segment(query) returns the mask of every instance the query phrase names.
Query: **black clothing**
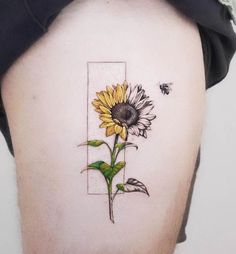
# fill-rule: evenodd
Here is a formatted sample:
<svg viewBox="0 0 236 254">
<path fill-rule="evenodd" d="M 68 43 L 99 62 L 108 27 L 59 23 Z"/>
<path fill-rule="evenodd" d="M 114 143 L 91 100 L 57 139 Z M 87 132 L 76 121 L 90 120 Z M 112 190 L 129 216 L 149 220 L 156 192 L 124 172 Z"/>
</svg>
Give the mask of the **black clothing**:
<svg viewBox="0 0 236 254">
<path fill-rule="evenodd" d="M 46 33 L 49 26 L 54 19 L 65 6 L 69 4 L 73 0 L 0 0 L 0 79 L 14 61 L 38 39 Z M 7 143 L 10 152 L 14 157 L 14 153 L 9 128 L 1 94 L 0 92 L 0 129 Z"/>
<path fill-rule="evenodd" d="M 203 49 L 205 65 L 206 81 L 206 88 L 209 88 L 218 83 L 225 77 L 228 71 L 230 62 L 236 50 L 236 35 L 231 24 L 230 20 L 231 16 L 227 8 L 215 0 L 167 0 L 172 4 L 179 10 L 187 16 L 197 23 L 201 37 Z"/>
</svg>

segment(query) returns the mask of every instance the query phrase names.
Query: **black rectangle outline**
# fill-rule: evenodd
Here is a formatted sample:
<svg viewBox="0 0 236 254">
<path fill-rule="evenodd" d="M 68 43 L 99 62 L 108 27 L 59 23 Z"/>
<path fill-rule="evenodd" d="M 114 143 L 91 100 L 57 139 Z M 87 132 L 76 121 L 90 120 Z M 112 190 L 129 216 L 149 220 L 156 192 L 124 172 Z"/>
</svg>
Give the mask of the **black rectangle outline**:
<svg viewBox="0 0 236 254">
<path fill-rule="evenodd" d="M 88 121 L 89 117 L 88 118 L 89 102 L 89 64 L 92 64 L 97 63 L 95 64 L 104 63 L 121 63 L 125 64 L 125 82 L 127 79 L 127 62 L 123 61 L 88 61 L 87 64 L 87 132 L 86 139 L 88 142 L 88 131 L 89 125 Z M 107 195 L 107 193 L 90 193 L 89 190 L 89 173 L 87 169 L 87 194 L 90 195 Z M 125 175 L 126 171 L 124 166 L 123 179 L 123 184 L 125 181 Z M 86 150 L 87 156 L 87 166 L 88 164 L 88 152 L 89 148 L 88 145 Z M 124 148 L 124 159 L 126 162 L 126 153 Z M 123 192 L 121 193 L 117 193 L 119 194 L 123 194 Z"/>
</svg>

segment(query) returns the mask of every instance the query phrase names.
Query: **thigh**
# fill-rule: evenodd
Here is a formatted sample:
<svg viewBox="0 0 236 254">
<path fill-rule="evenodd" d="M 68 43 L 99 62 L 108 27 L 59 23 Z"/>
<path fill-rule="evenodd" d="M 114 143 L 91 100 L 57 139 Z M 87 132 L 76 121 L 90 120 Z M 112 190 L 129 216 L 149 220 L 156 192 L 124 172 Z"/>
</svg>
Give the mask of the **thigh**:
<svg viewBox="0 0 236 254">
<path fill-rule="evenodd" d="M 15 154 L 21 215 L 23 242 L 25 254 L 32 253 L 156 253 L 161 254 L 172 253 L 180 226 L 200 141 L 204 108 L 205 79 L 200 38 L 196 26 L 163 1 L 141 1 L 104 1 L 77 1 L 66 9 L 54 22 L 49 32 L 19 59 L 3 79 L 2 93 L 10 128 Z M 113 218 L 116 223 L 111 223 L 111 209 L 109 195 L 87 195 L 93 193 L 97 194 L 109 193 L 109 169 L 117 166 L 113 184 L 113 194 L 116 190 L 116 184 L 120 182 L 119 193 L 113 201 Z M 127 146 L 113 162 L 109 155 L 115 155 L 119 147 L 113 144 L 126 142 L 138 144 L 139 150 Z M 105 143 L 91 142 L 89 147 L 80 144 L 89 140 L 105 140 L 112 150 L 109 150 Z M 121 106 L 114 108 L 118 103 L 123 105 L 128 102 L 132 105 L 124 115 Z M 134 119 L 125 121 L 136 110 Z M 81 169 L 87 168 L 88 163 L 90 169 L 80 174 Z M 168 86 L 160 86 L 160 83 L 173 83 Z M 133 178 L 138 180 L 142 183 L 128 181 Z"/>
</svg>

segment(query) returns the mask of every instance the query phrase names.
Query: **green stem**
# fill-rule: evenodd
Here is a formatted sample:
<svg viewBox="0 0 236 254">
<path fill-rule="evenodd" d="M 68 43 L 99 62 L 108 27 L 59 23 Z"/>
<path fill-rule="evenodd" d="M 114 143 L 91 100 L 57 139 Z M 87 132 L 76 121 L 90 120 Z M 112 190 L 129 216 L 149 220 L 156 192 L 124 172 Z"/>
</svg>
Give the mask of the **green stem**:
<svg viewBox="0 0 236 254">
<path fill-rule="evenodd" d="M 117 156 L 116 155 L 116 145 L 118 142 L 119 134 L 116 134 L 115 137 L 113 149 L 111 155 L 111 166 L 113 167 L 115 164 Z"/>
<path fill-rule="evenodd" d="M 113 224 L 114 222 L 114 218 L 113 209 L 113 205 L 112 190 L 112 181 L 109 181 L 107 182 L 108 192 L 109 208 L 109 213 L 110 219 L 112 222 Z"/>
<path fill-rule="evenodd" d="M 117 189 L 112 198 L 113 202 L 115 198 L 119 191 L 118 189 Z"/>
<path fill-rule="evenodd" d="M 110 152 L 110 155 L 112 155 L 112 151 L 108 143 L 104 142 L 105 146 L 106 145 Z"/>
<path fill-rule="evenodd" d="M 114 223 L 113 205 L 112 186 L 112 180 L 114 179 L 106 179 L 108 192 L 109 208 L 109 212 L 110 220 Z M 116 134 L 115 137 L 113 148 L 113 150 L 111 152 L 111 167 L 115 167 L 113 166 L 115 165 L 117 156 L 116 155 L 116 144 L 118 143 L 119 135 L 120 134 Z"/>
<path fill-rule="evenodd" d="M 119 149 L 115 156 L 115 161 L 116 161 L 118 156 L 120 152 L 120 151 Z"/>
</svg>

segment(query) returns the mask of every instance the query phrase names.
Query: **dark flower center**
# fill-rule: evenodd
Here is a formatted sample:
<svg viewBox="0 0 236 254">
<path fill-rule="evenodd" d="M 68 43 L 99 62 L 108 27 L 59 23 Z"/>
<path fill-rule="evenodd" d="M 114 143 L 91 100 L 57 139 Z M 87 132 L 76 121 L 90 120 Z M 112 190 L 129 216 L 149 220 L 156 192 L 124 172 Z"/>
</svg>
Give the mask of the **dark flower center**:
<svg viewBox="0 0 236 254">
<path fill-rule="evenodd" d="M 112 116 L 113 119 L 117 119 L 118 121 L 127 125 L 128 127 L 132 125 L 137 123 L 139 115 L 139 112 L 131 105 L 127 103 L 118 103 L 120 104 L 116 104 L 111 110 Z"/>
</svg>

